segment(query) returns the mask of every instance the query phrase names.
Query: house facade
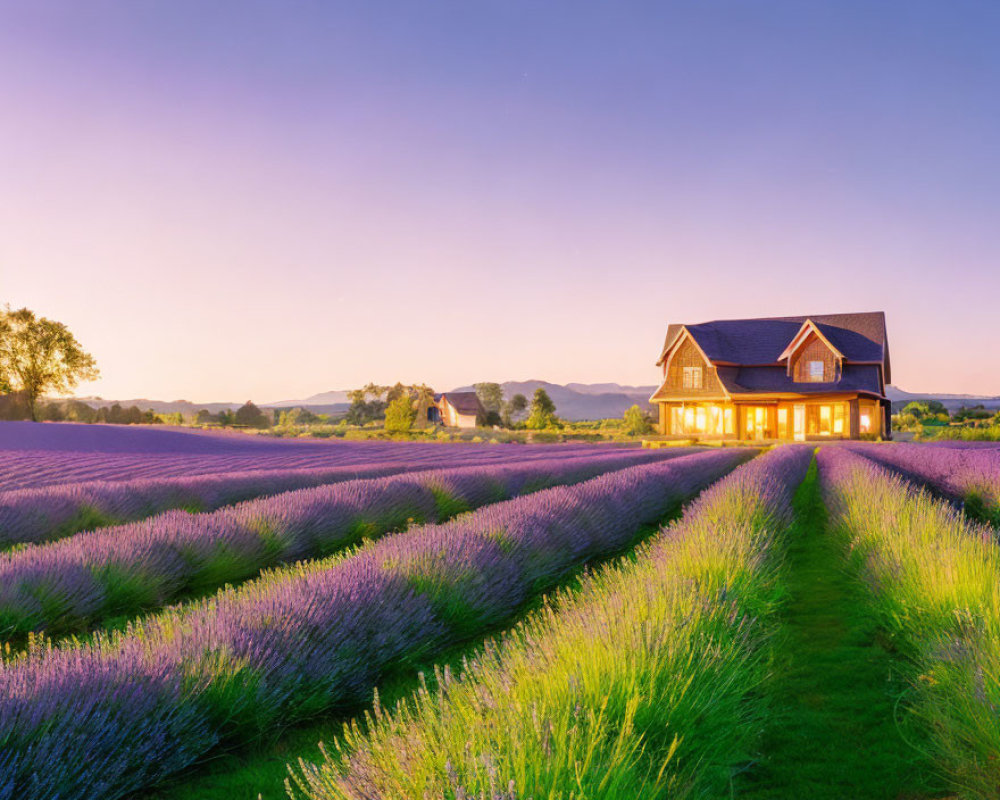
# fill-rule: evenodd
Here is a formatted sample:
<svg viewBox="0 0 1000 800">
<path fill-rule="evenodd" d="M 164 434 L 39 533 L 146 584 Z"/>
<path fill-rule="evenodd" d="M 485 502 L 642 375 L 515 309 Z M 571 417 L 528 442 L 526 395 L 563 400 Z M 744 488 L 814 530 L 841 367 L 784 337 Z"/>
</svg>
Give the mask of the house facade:
<svg viewBox="0 0 1000 800">
<path fill-rule="evenodd" d="M 658 408 L 658 432 L 669 436 L 751 440 L 755 439 L 812 440 L 890 436 L 890 403 L 884 391 L 890 380 L 890 364 L 884 312 L 717 321 L 669 326 L 657 366 L 662 367 L 663 383 L 649 400 Z"/>
<path fill-rule="evenodd" d="M 428 416 L 430 422 L 438 422 L 448 427 L 469 428 L 475 428 L 477 422 L 484 414 L 483 408 L 475 392 L 449 392 L 435 396 L 436 405 L 430 408 Z"/>
</svg>

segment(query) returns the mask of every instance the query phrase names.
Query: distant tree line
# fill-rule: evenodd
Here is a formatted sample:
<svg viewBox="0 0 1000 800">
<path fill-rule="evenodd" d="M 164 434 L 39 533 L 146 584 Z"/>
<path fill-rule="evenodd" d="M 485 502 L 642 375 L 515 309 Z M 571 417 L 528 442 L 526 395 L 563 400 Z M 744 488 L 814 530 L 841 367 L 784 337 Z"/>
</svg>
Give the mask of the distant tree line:
<svg viewBox="0 0 1000 800">
<path fill-rule="evenodd" d="M 362 426 L 382 422 L 387 432 L 402 433 L 430 426 L 428 411 L 436 403 L 434 390 L 426 384 L 396 384 L 392 386 L 369 383 L 364 387 L 348 392 L 349 408 L 344 418 L 348 424 Z M 484 382 L 473 385 L 483 411 L 477 419 L 477 426 L 481 427 L 542 429 L 562 427 L 555 406 L 545 389 L 538 387 L 530 404 L 524 394 L 515 394 L 507 400 L 500 384 Z"/>
<path fill-rule="evenodd" d="M 957 425 L 1000 425 L 1000 411 L 987 409 L 982 403 L 968 407 L 963 405 L 951 414 L 941 401 L 933 400 L 908 402 L 893 418 L 893 426 L 896 430 L 911 431 L 920 431 L 927 427 Z"/>
<path fill-rule="evenodd" d="M 234 426 L 261 429 L 265 429 L 271 427 L 274 417 L 263 411 L 251 401 L 247 400 L 245 404 L 235 411 L 223 409 L 214 414 L 205 409 L 199 410 L 196 415 L 195 420 L 196 424 L 205 425 Z"/>
</svg>

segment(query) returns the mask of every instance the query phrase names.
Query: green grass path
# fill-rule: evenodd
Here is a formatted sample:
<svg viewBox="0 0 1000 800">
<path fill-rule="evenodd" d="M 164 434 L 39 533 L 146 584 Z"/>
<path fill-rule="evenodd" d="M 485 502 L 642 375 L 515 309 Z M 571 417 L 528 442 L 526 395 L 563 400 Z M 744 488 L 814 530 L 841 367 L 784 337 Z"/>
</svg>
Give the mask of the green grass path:
<svg viewBox="0 0 1000 800">
<path fill-rule="evenodd" d="M 834 800 L 914 800 L 941 796 L 919 751 L 906 742 L 917 742 L 918 732 L 897 726 L 897 717 L 905 716 L 903 709 L 896 710 L 896 700 L 905 689 L 895 669 L 893 656 L 879 644 L 878 631 L 865 605 L 865 586 L 848 557 L 848 541 L 836 532 L 828 530 L 814 463 L 796 498 L 796 520 L 790 534 L 784 577 L 789 597 L 782 616 L 772 683 L 773 710 L 762 740 L 759 761 L 739 777 L 734 788 L 735 797 L 757 800 Z"/>
</svg>

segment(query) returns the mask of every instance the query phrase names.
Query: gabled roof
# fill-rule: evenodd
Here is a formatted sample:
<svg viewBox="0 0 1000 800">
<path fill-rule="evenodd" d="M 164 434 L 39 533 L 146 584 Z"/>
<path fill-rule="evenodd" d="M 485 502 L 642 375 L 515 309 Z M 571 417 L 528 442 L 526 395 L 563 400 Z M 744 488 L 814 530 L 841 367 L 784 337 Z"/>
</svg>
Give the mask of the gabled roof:
<svg viewBox="0 0 1000 800">
<path fill-rule="evenodd" d="M 464 415 L 475 416 L 481 413 L 483 409 L 476 392 L 449 392 L 440 395 L 440 399 L 443 399 L 451 405 L 457 413 Z"/>
<path fill-rule="evenodd" d="M 813 335 L 827 347 L 838 360 L 844 359 L 844 355 L 829 339 L 820 327 L 809 318 L 803 324 L 794 338 L 780 355 L 778 360 L 783 361 L 792 357 L 796 351 L 804 345 Z"/>
<path fill-rule="evenodd" d="M 762 365 L 777 364 L 780 356 L 800 331 L 807 320 L 811 320 L 826 339 L 843 355 L 846 362 L 885 363 L 885 382 L 889 382 L 889 361 L 884 311 L 862 313 L 835 314 L 714 321 L 690 325 L 670 324 L 658 364 L 662 364 L 669 351 L 684 331 L 688 331 L 711 361 L 732 365 Z"/>
</svg>

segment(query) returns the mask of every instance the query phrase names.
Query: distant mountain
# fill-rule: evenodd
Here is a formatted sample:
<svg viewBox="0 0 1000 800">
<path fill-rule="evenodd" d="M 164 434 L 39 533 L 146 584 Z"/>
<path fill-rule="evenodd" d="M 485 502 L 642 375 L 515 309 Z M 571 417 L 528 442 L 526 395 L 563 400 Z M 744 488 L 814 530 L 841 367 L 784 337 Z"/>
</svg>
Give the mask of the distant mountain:
<svg viewBox="0 0 1000 800">
<path fill-rule="evenodd" d="M 304 399 L 271 402 L 259 404 L 263 407 L 307 407 L 311 409 L 314 406 L 348 406 L 350 402 L 348 398 L 348 392 L 345 390 L 341 391 L 335 390 L 316 394 Z"/>
<path fill-rule="evenodd" d="M 928 400 L 939 400 L 951 413 L 962 406 L 984 405 L 987 409 L 1000 409 L 1000 397 L 960 394 L 911 393 L 889 384 L 886 388 L 886 395 L 892 403 L 894 412 L 911 402 L 924 402 Z"/>
<path fill-rule="evenodd" d="M 564 385 L 566 389 L 583 394 L 588 394 L 592 395 L 601 394 L 645 394 L 648 398 L 658 387 L 658 385 L 638 386 L 621 385 L 614 383 L 599 383 L 593 384 L 573 383 L 569 383 Z"/>
</svg>

